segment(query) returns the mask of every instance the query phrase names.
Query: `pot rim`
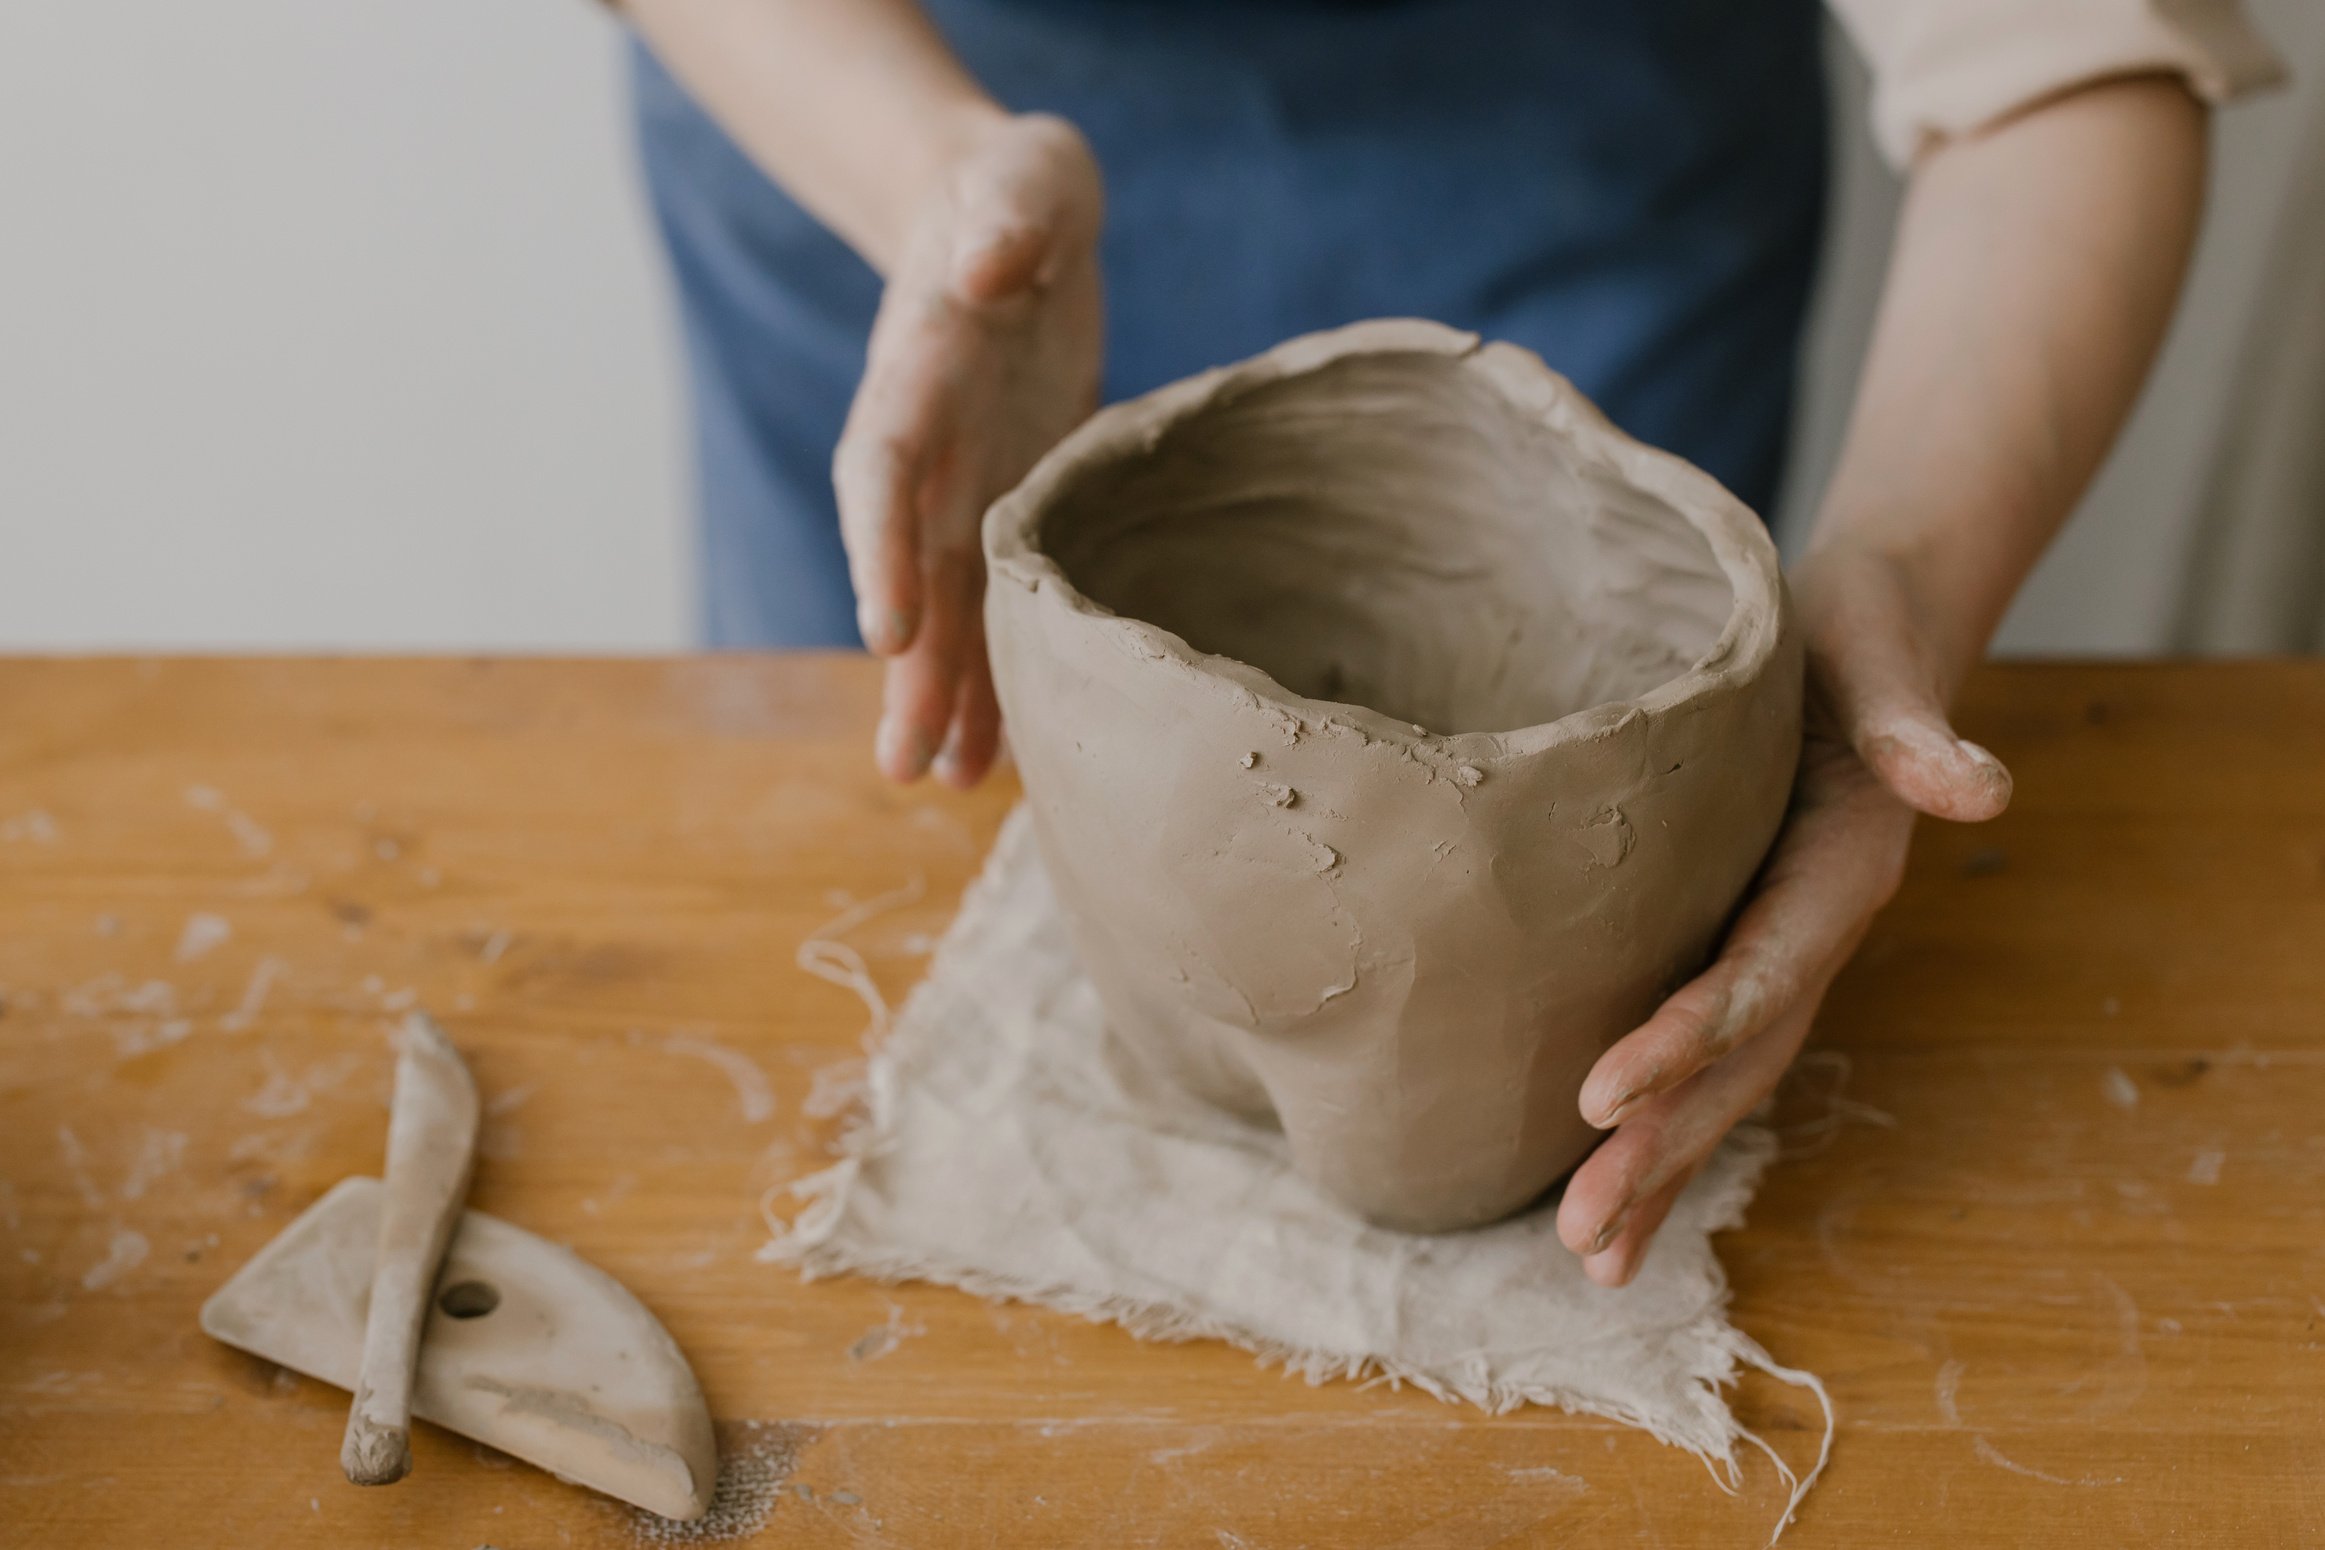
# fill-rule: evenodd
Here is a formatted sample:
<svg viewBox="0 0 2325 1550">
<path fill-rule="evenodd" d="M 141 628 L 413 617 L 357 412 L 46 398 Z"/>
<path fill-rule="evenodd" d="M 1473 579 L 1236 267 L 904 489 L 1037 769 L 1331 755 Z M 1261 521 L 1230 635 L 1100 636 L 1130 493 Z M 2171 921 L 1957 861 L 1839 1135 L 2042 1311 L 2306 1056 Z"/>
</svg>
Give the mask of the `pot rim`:
<svg viewBox="0 0 2325 1550">
<path fill-rule="evenodd" d="M 1714 478 L 1678 456 L 1641 443 L 1615 426 L 1578 389 L 1529 350 L 1421 319 L 1382 319 L 1299 336 L 1244 362 L 1208 371 L 1098 411 L 1042 458 L 1019 485 L 988 508 L 981 529 L 990 586 L 1011 585 L 1044 597 L 1133 655 L 1167 660 L 1311 725 L 1340 721 L 1380 740 L 1476 758 L 1529 755 L 1607 735 L 1635 717 L 1655 718 L 1687 703 L 1742 689 L 1760 679 L 1778 651 L 1788 606 L 1775 545 L 1758 516 Z M 1035 540 L 1040 521 L 1062 489 L 1092 467 L 1153 450 L 1173 426 L 1267 384 L 1309 374 L 1348 356 L 1442 354 L 1483 373 L 1517 411 L 1545 424 L 1586 461 L 1595 459 L 1680 513 L 1706 542 L 1731 588 L 1731 609 L 1719 636 L 1688 667 L 1635 698 L 1599 702 L 1544 723 L 1497 732 L 1435 733 L 1354 702 L 1311 698 L 1294 693 L 1265 671 L 1234 657 L 1203 651 L 1161 625 L 1117 613 L 1082 593 Z"/>
</svg>

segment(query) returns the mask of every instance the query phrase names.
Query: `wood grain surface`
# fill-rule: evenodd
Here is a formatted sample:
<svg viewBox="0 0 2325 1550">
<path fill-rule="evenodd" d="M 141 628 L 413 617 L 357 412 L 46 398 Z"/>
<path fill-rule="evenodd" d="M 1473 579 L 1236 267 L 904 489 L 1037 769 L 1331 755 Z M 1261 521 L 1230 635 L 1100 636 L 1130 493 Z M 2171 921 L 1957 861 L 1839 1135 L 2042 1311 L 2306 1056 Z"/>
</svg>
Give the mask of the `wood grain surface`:
<svg viewBox="0 0 2325 1550">
<path fill-rule="evenodd" d="M 607 1546 L 718 1541 L 774 1545 L 1344 1547 L 1762 1544 L 1783 1498 L 1764 1460 L 1727 1496 L 1692 1459 L 1615 1425 L 1538 1410 L 1491 1418 L 1386 1388 L 1290 1381 L 1217 1344 L 1144 1345 L 1113 1329 L 939 1289 L 798 1280 L 759 1262 L 762 1193 L 820 1165 L 841 1121 L 830 1104 L 867 1020 L 860 1001 L 795 966 L 797 944 L 850 903 L 918 882 L 921 896 L 850 933 L 891 997 L 907 990 L 1014 793 L 1005 782 L 967 798 L 881 785 L 867 767 L 877 677 L 861 660 L 720 658 L 650 662 L 85 661 L 0 663 L 0 1544 L 11 1546 Z M 1845 978 L 1779 1108 L 1789 1142 L 1743 1229 L 1720 1240 L 1742 1329 L 1829 1382 L 1842 1419 L 1833 1465 L 1786 1545 L 2299 1545 L 2325 1542 L 2325 665 L 1995 668 L 1972 685 L 1962 721 L 2016 769 L 2017 805 L 1983 830 L 1924 826 L 1908 884 Z M 345 1396 L 209 1342 L 194 1326 L 199 1301 L 332 1182 L 381 1167 L 394 1015 L 415 1001 L 436 1013 L 469 1059 L 489 1104 L 473 1203 L 571 1245 L 636 1290 L 690 1354 L 718 1417 L 730 1476 L 711 1522 L 678 1530 L 422 1425 L 406 1483 L 361 1491 L 336 1471 Z M 1797 1462 L 1813 1454 L 1818 1417 L 1798 1392 L 1748 1379 L 1739 1413 Z"/>
</svg>

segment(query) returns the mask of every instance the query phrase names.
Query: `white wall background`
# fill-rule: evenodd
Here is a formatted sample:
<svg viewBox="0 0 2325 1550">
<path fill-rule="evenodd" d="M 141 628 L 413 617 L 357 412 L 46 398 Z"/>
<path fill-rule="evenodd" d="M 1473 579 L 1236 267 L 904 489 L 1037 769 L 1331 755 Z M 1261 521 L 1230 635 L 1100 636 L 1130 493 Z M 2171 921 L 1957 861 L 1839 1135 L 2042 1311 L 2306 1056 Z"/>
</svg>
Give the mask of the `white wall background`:
<svg viewBox="0 0 2325 1550">
<path fill-rule="evenodd" d="M 677 366 L 620 106 L 615 25 L 587 0 L 0 0 L 0 645 L 23 647 L 649 648 L 682 645 L 690 636 Z"/>
<path fill-rule="evenodd" d="M 615 26 L 588 0 L 208 0 L 6 0 L 0 7 L 0 649 L 232 647 L 619 650 L 683 646 L 692 620 L 678 361 L 626 134 Z M 2008 650 L 2137 652 L 2166 640 L 2197 499 L 2303 112 L 2320 111 L 2307 84 L 2223 120 L 2213 210 L 2190 297 L 2150 395 L 2088 504 L 2004 628 Z M 1788 535 L 1831 452 L 1882 264 L 1896 188 L 1872 157 L 1855 106 L 1842 107 L 1846 176 L 1816 325 Z M 2256 16 L 2306 74 L 2325 73 L 2325 9 L 2311 0 L 2250 0 Z"/>
</svg>

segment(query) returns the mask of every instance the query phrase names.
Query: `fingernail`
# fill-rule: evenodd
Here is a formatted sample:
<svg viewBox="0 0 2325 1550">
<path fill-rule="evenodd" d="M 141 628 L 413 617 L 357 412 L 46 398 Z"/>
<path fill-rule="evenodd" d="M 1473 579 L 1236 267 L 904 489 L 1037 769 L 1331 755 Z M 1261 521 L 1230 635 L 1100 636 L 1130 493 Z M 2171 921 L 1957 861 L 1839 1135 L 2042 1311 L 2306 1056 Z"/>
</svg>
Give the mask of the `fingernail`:
<svg viewBox="0 0 2325 1550">
<path fill-rule="evenodd" d="M 1586 1257 L 1601 1253 L 1609 1246 L 1620 1232 L 1629 1215 L 1630 1207 L 1625 1205 L 1606 1220 L 1592 1239 L 1584 1252 Z"/>
<path fill-rule="evenodd" d="M 915 779 L 927 770 L 933 752 L 932 741 L 925 730 L 893 721 L 883 721 L 876 736 L 876 759 L 895 778 L 906 780 Z"/>
<path fill-rule="evenodd" d="M 1617 1089 L 1611 1097 L 1604 1095 L 1622 1079 L 1602 1077 L 1595 1073 L 1585 1082 L 1583 1091 L 1578 1095 L 1578 1107 L 1586 1122 L 1600 1129 L 1611 1128 L 1625 1110 L 1639 1101 L 1653 1084 L 1655 1073 L 1650 1072 L 1642 1079 L 1635 1077 Z"/>
<path fill-rule="evenodd" d="M 2009 779 L 2006 767 L 1993 753 L 1981 745 L 1964 739 L 1956 741 L 1958 749 L 1991 778 L 2005 780 Z"/>
<path fill-rule="evenodd" d="M 891 608 L 886 611 L 884 626 L 885 638 L 891 651 L 901 651 L 909 645 L 916 633 L 918 621 L 917 611 L 903 608 Z"/>
<path fill-rule="evenodd" d="M 1639 1101 L 1641 1094 L 1635 1090 L 1625 1092 L 1607 1106 L 1594 1118 L 1586 1117 L 1588 1123 L 1601 1130 L 1613 1129 L 1618 1125 L 1632 1107 Z"/>
<path fill-rule="evenodd" d="M 909 641 L 912 631 L 913 617 L 909 611 L 894 607 L 882 608 L 867 602 L 859 608 L 859 629 L 869 650 L 879 654 L 890 654 L 902 650 Z"/>
<path fill-rule="evenodd" d="M 1634 1250 L 1612 1251 L 1591 1257 L 1584 1262 L 1585 1273 L 1595 1284 L 1608 1289 L 1618 1289 L 1629 1284 L 1637 1272 L 1639 1256 Z"/>
<path fill-rule="evenodd" d="M 961 747 L 963 725 L 957 718 L 948 725 L 940 746 L 936 750 L 931 767 L 933 775 L 949 784 L 959 784 L 966 768 L 963 762 Z"/>
<path fill-rule="evenodd" d="M 1976 767 L 1990 789 L 2000 801 L 2007 801 L 2014 786 L 2013 779 L 2005 765 L 1993 754 L 1981 745 L 1963 739 L 1957 741 L 1957 747 Z"/>
</svg>

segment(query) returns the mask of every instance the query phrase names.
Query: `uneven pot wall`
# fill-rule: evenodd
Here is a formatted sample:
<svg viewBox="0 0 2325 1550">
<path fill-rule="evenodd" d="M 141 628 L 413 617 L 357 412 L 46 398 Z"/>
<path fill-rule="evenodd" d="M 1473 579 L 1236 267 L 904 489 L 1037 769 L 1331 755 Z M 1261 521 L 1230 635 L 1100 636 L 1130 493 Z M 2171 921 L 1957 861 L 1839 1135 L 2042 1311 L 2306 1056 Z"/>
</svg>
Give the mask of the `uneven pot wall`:
<svg viewBox="0 0 2325 1550">
<path fill-rule="evenodd" d="M 1220 1104 L 1281 1121 L 1303 1171 L 1356 1210 L 1386 1225 L 1435 1231 L 1483 1223 L 1525 1206 L 1596 1140 L 1575 1104 L 1594 1059 L 1703 962 L 1780 823 L 1798 750 L 1801 665 L 1773 549 L 1757 519 L 1706 475 L 1624 437 L 1533 355 L 1426 323 L 1384 321 L 1313 336 L 1100 413 L 987 515 L 988 637 L 998 688 L 1043 853 L 1083 961 L 1126 1044 Z"/>
</svg>

